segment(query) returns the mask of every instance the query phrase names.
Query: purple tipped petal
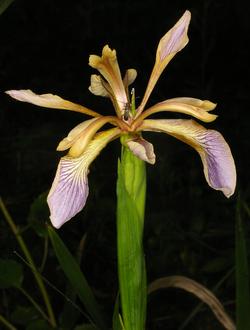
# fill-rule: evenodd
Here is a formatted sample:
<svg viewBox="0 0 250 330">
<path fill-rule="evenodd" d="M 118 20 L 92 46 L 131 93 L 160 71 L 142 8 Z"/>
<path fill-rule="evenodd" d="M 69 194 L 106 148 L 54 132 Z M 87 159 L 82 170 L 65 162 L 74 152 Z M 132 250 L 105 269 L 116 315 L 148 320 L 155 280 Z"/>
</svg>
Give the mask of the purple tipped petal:
<svg viewBox="0 0 250 330">
<path fill-rule="evenodd" d="M 142 138 L 136 138 L 136 139 L 128 141 L 127 144 L 127 145 L 133 154 L 142 160 L 147 162 L 151 164 L 155 164 L 155 159 L 156 157 L 154 153 L 154 149 L 152 144 Z"/>
<path fill-rule="evenodd" d="M 142 101 L 137 110 L 137 117 L 142 112 L 145 106 L 154 87 L 163 71 L 168 64 L 171 60 L 177 53 L 183 49 L 188 42 L 188 38 L 187 33 L 191 17 L 191 13 L 189 11 L 185 11 L 183 15 L 179 20 L 161 39 L 158 45 L 156 53 L 156 60 L 144 95 Z"/>
<path fill-rule="evenodd" d="M 60 161 L 54 181 L 52 187 L 48 196 L 48 203 L 51 213 L 50 218 L 52 223 L 54 227 L 59 228 L 66 222 L 76 215 L 77 213 L 81 211 L 85 204 L 88 196 L 89 191 L 87 175 L 88 170 L 85 168 L 81 168 L 81 159 L 74 159 L 67 157 L 63 157 Z"/>
<path fill-rule="evenodd" d="M 209 185 L 214 189 L 222 191 L 226 197 L 230 197 L 234 193 L 236 184 L 236 172 L 234 160 L 232 156 L 230 148 L 220 133 L 214 130 L 208 130 L 194 121 L 192 120 L 144 120 L 143 124 L 140 129 L 142 130 L 164 132 L 177 138 L 193 147 L 199 154 L 202 160 L 205 177 Z"/>
<path fill-rule="evenodd" d="M 58 96 L 53 94 L 36 94 L 32 91 L 30 90 L 11 90 L 4 92 L 13 98 L 17 100 L 22 102 L 26 102 L 39 106 L 43 107 L 59 109 L 68 110 L 79 112 L 95 117 L 100 117 L 100 114 L 97 113 L 81 105 L 65 100 Z"/>
<path fill-rule="evenodd" d="M 188 41 L 187 33 L 189 22 L 190 24 L 191 15 L 189 11 L 185 11 L 185 12 L 178 22 L 175 25 L 161 40 L 159 46 L 159 53 L 161 60 L 163 60 L 168 56 L 173 53 L 177 53 L 178 52 L 182 49 L 184 48 Z"/>
<path fill-rule="evenodd" d="M 234 162 L 231 153 L 230 149 L 228 145 L 221 134 L 214 130 L 208 130 L 198 135 L 197 136 L 197 140 L 204 149 L 203 153 L 200 153 L 204 166 L 204 170 L 205 176 L 209 185 L 213 188 L 217 190 L 221 190 L 226 197 L 230 197 L 234 192 L 236 184 L 236 174 Z"/>
</svg>

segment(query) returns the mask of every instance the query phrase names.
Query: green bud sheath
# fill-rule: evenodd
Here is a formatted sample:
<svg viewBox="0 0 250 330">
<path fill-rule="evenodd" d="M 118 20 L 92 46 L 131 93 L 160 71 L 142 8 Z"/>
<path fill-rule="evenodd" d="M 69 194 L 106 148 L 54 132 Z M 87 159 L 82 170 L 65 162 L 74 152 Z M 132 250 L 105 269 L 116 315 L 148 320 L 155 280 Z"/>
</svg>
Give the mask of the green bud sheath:
<svg viewBox="0 0 250 330">
<path fill-rule="evenodd" d="M 143 246 L 143 237 L 144 217 L 146 190 L 146 174 L 145 163 L 133 155 L 128 148 L 123 146 L 122 149 L 121 159 L 118 164 L 117 197 L 117 234 L 118 256 L 118 269 L 120 297 L 123 325 L 126 330 L 140 330 L 145 329 L 146 309 L 146 299 L 147 295 L 146 286 L 146 273 Z"/>
</svg>

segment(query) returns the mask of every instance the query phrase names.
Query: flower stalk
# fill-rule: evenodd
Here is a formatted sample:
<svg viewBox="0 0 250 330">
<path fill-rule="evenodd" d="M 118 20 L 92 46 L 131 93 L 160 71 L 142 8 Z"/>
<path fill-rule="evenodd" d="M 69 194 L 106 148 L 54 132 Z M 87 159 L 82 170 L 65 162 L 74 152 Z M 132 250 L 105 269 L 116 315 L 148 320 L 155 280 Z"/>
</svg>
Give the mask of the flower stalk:
<svg viewBox="0 0 250 330">
<path fill-rule="evenodd" d="M 3 214 L 15 237 L 16 237 L 17 241 L 25 256 L 27 261 L 31 268 L 39 289 L 43 298 L 47 311 L 48 315 L 48 319 L 47 317 L 45 318 L 49 320 L 50 325 L 54 328 L 56 328 L 56 321 L 50 300 L 50 299 L 45 286 L 37 268 L 27 246 L 20 233 L 17 227 L 7 209 L 5 206 L 3 201 L 1 197 L 0 198 L 0 210 L 1 208 Z"/>
<path fill-rule="evenodd" d="M 147 295 L 146 282 L 146 272 L 143 248 L 143 239 L 144 217 L 146 189 L 146 176 L 145 163 L 132 154 L 128 148 L 123 146 L 122 148 L 121 159 L 118 164 L 117 195 L 117 234 L 118 270 L 121 308 L 124 327 L 127 330 L 141 330 L 145 328 L 146 310 L 146 299 Z"/>
</svg>

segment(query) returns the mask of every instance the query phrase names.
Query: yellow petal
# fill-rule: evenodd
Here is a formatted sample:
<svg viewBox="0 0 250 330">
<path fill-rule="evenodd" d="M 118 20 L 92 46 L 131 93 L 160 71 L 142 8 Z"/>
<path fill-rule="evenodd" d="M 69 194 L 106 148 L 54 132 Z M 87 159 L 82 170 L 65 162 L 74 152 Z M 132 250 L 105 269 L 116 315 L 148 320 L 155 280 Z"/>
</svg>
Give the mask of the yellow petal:
<svg viewBox="0 0 250 330">
<path fill-rule="evenodd" d="M 123 81 L 125 88 L 132 84 L 135 80 L 137 76 L 137 71 L 134 69 L 128 69 L 126 72 L 125 77 L 124 75 Z"/>
<path fill-rule="evenodd" d="M 173 102 L 182 103 L 193 106 L 199 108 L 200 108 L 206 111 L 211 111 L 215 109 L 217 105 L 217 104 L 212 102 L 208 100 L 202 100 L 194 98 L 188 97 L 179 97 L 175 98 L 172 98 L 165 101 L 164 102 L 169 103 Z"/>
<path fill-rule="evenodd" d="M 65 138 L 58 144 L 57 151 L 63 151 L 69 149 L 74 143 L 81 135 L 84 130 L 92 123 L 97 120 L 99 119 L 97 118 L 92 118 L 94 119 L 87 120 L 81 123 L 75 127 L 71 130 L 66 138 Z"/>
<path fill-rule="evenodd" d="M 77 128 L 76 132 L 80 132 L 74 136 L 74 140 L 71 146 L 69 151 L 69 155 L 73 157 L 79 157 L 87 147 L 89 143 L 98 130 L 106 124 L 109 123 L 115 124 L 116 117 L 110 116 L 103 116 L 105 117 L 101 117 L 94 120 L 90 123 L 83 127 L 82 131 L 78 131 L 78 129 Z"/>
<path fill-rule="evenodd" d="M 156 104 L 143 112 L 137 119 L 138 122 L 151 115 L 160 112 L 175 112 L 190 115 L 204 122 L 210 122 L 214 121 L 217 117 L 217 115 L 212 114 L 208 112 L 215 108 L 216 104 L 206 100 L 205 101 L 197 99 L 191 98 L 186 98 L 176 98 L 167 100 Z"/>
<path fill-rule="evenodd" d="M 90 55 L 89 60 L 89 65 L 94 68 L 98 70 L 110 85 L 116 100 L 117 105 L 116 110 L 118 117 L 122 117 L 124 110 L 124 105 L 128 102 L 126 93 L 121 76 L 120 70 L 117 59 L 115 50 L 111 50 L 107 44 L 103 49 L 102 53 L 102 57 L 95 55 Z"/>
<path fill-rule="evenodd" d="M 65 100 L 58 96 L 53 94 L 42 94 L 40 95 L 36 94 L 30 90 L 10 90 L 5 92 L 5 93 L 9 95 L 13 98 L 19 101 L 26 102 L 43 107 L 49 108 L 53 108 L 74 111 L 86 114 L 94 117 L 98 117 L 101 115 L 85 107 L 78 104 L 73 103 L 69 101 Z"/>
<path fill-rule="evenodd" d="M 93 75 L 95 74 L 91 75 L 91 84 L 89 88 L 90 92 L 94 94 L 95 95 L 99 96 L 108 97 L 109 95 L 109 94 L 106 88 L 104 87 L 101 76 L 99 75 Z"/>
</svg>

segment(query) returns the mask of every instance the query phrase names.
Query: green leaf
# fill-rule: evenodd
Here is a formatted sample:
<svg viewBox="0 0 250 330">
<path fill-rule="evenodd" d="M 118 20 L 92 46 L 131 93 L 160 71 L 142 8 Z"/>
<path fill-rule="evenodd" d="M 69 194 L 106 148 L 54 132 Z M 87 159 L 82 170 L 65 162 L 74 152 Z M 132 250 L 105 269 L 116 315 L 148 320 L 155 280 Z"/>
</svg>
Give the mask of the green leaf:
<svg viewBox="0 0 250 330">
<path fill-rule="evenodd" d="M 0 15 L 9 7 L 14 0 L 0 0 Z"/>
<path fill-rule="evenodd" d="M 28 221 L 38 236 L 42 237 L 46 237 L 48 235 L 47 228 L 45 222 L 49 217 L 49 211 L 47 203 L 47 198 L 48 192 L 46 191 L 39 195 L 34 201 L 31 205 L 28 217 Z"/>
<path fill-rule="evenodd" d="M 52 330 L 54 329 L 50 326 L 49 325 L 46 321 L 41 319 L 42 320 L 36 320 L 32 322 L 27 326 L 26 330 Z"/>
<path fill-rule="evenodd" d="M 230 268 L 228 267 L 232 266 L 233 260 L 231 260 L 230 256 L 226 257 L 220 257 L 210 260 L 203 266 L 201 270 L 208 273 L 213 273 L 220 272 L 224 270 Z"/>
<path fill-rule="evenodd" d="M 237 330 L 250 330 L 250 289 L 249 285 L 250 281 L 248 263 L 247 249 L 246 245 L 245 232 L 245 226 L 244 221 L 241 215 L 241 205 L 240 198 L 238 198 L 237 206 L 236 219 L 236 281 L 236 308 Z"/>
<path fill-rule="evenodd" d="M 39 315 L 37 311 L 34 307 L 29 307 L 17 306 L 17 307 L 13 312 L 11 315 L 11 321 L 16 324 L 26 325 L 35 320 L 39 317 Z"/>
<path fill-rule="evenodd" d="M 0 259 L 0 288 L 20 287 L 22 285 L 23 277 L 23 272 L 22 267 L 20 264 L 13 260 L 6 260 Z"/>
<path fill-rule="evenodd" d="M 56 255 L 61 267 L 73 288 L 74 288 L 77 294 L 84 305 L 87 311 L 90 315 L 94 323 L 101 329 L 106 329 L 106 327 L 101 314 L 100 309 L 97 303 L 90 287 L 88 284 L 75 259 L 69 251 L 59 236 L 51 226 L 48 226 L 48 232 Z"/>
<path fill-rule="evenodd" d="M 79 325 L 74 328 L 74 330 L 96 330 L 96 327 L 94 325 L 90 324 L 81 324 L 83 325 Z"/>
<path fill-rule="evenodd" d="M 117 196 L 117 229 L 118 261 L 119 286 L 121 302 L 122 316 L 125 330 L 140 330 L 145 328 L 146 310 L 146 299 L 147 295 L 146 284 L 146 275 L 144 255 L 142 243 L 143 235 L 144 215 L 146 188 L 146 182 L 145 163 L 133 155 L 127 148 L 123 148 L 121 161 L 118 165 Z"/>
<path fill-rule="evenodd" d="M 114 309 L 112 321 L 112 326 L 113 324 L 112 329 L 115 330 L 122 330 L 124 329 L 121 316 L 119 312 L 119 295 L 117 295 L 117 296 Z"/>
</svg>

